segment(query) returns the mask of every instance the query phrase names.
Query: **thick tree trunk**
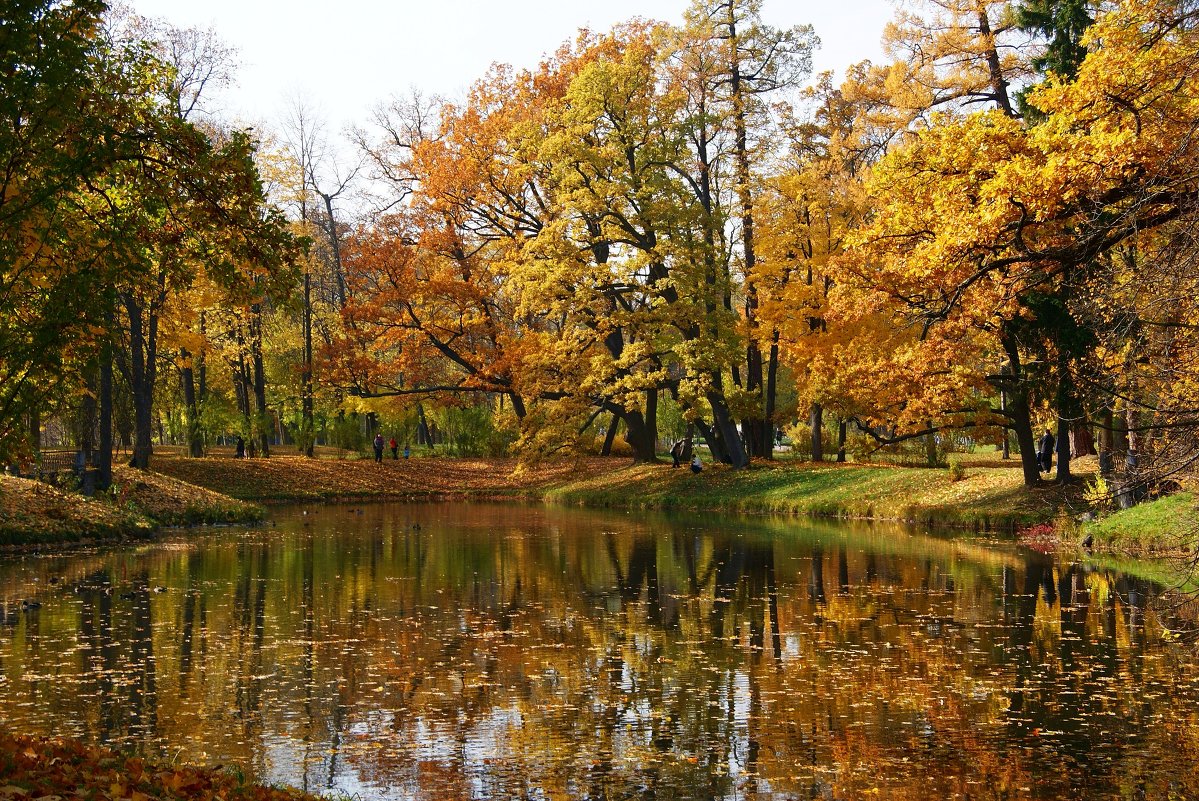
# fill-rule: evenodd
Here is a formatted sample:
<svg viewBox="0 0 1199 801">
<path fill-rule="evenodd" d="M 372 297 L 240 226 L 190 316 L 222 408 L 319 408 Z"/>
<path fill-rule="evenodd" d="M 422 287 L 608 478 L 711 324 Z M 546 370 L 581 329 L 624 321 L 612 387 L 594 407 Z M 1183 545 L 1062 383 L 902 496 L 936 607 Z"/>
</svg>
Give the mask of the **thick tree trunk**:
<svg viewBox="0 0 1199 801">
<path fill-rule="evenodd" d="M 427 447 L 431 447 L 433 443 L 429 426 L 423 404 L 417 404 L 418 423 L 417 432 L 418 443 Z"/>
<path fill-rule="evenodd" d="M 936 467 L 938 464 L 938 453 L 936 437 L 932 429 L 933 427 L 932 421 L 928 421 L 929 431 L 925 438 L 926 450 L 926 461 L 928 467 Z"/>
<path fill-rule="evenodd" d="M 723 393 L 720 379 L 717 375 L 714 380 L 715 391 L 709 392 L 707 396 L 713 412 L 713 428 L 718 437 L 724 452 L 722 460 L 731 465 L 737 470 L 748 466 L 749 460 L 741 441 L 740 435 L 729 411 Z"/>
<path fill-rule="evenodd" d="M 656 452 L 656 431 L 651 430 L 647 423 L 645 416 L 638 410 L 625 411 L 623 417 L 626 427 L 625 439 L 633 450 L 634 463 L 651 463 L 657 461 Z"/>
<path fill-rule="evenodd" d="M 810 408 L 809 418 L 811 449 L 811 461 L 816 462 L 822 462 L 824 457 L 823 448 L 823 407 L 817 403 L 813 403 Z"/>
</svg>

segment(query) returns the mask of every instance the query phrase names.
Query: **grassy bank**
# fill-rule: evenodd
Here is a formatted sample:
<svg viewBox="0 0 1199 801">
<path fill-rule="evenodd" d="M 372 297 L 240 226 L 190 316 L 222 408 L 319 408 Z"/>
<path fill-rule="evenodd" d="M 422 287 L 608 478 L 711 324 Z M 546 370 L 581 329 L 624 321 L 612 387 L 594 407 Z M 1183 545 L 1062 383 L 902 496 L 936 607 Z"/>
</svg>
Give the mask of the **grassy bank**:
<svg viewBox="0 0 1199 801">
<path fill-rule="evenodd" d="M 147 538 L 160 526 L 258 521 L 265 514 L 263 508 L 158 473 L 137 471 L 127 467 L 116 467 L 112 487 L 109 492 L 90 498 L 29 479 L 0 476 L 0 546 L 20 546 Z"/>
<path fill-rule="evenodd" d="M 160 459 L 154 466 L 164 474 L 247 501 L 365 499 L 510 498 L 595 507 L 660 509 L 830 516 L 848 518 L 903 520 L 984 530 L 1007 530 L 1079 511 L 1079 486 L 1064 489 L 1051 485 L 1031 491 L 1024 490 L 1018 465 L 966 465 L 962 479 L 954 481 L 945 469 L 798 463 L 758 463 L 742 472 L 711 464 L 699 475 L 663 464 L 634 466 L 624 459 L 586 459 L 526 469 L 511 460 L 424 458 L 376 463 L 370 460 L 309 460 L 285 455 L 267 460 L 203 459 Z"/>
<path fill-rule="evenodd" d="M 882 520 L 901 520 L 937 526 L 957 526 L 980 530 L 1006 530 L 1053 519 L 1074 506 L 1078 493 L 1073 487 L 1066 490 L 1050 485 L 1030 491 L 1023 488 L 1020 470 L 1006 467 L 967 467 L 961 480 L 953 481 L 945 469 L 860 465 L 762 464 L 745 471 L 732 471 L 718 465 L 698 474 L 656 466 L 628 467 L 620 471 L 578 478 L 546 492 L 547 499 L 557 502 L 601 506 L 809 515 Z"/>
<path fill-rule="evenodd" d="M 1199 543 L 1199 501 L 1193 493 L 1182 492 L 1116 512 L 1087 526 L 1086 531 L 1092 536 L 1096 546 L 1107 551 L 1115 551 L 1138 555 L 1185 556 L 1195 553 Z"/>
</svg>

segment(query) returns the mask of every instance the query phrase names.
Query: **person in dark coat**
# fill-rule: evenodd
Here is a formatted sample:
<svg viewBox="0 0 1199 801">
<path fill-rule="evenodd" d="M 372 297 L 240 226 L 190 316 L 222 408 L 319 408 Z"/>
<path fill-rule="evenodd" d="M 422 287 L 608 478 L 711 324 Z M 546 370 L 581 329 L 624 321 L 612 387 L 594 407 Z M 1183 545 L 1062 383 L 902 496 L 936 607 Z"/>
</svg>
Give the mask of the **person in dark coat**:
<svg viewBox="0 0 1199 801">
<path fill-rule="evenodd" d="M 235 458 L 245 458 L 246 454 L 246 446 L 243 437 L 238 436 L 236 440 L 235 451 Z"/>
<path fill-rule="evenodd" d="M 672 468 L 678 468 L 682 463 L 682 456 L 684 448 L 684 440 L 678 440 L 673 445 L 670 451 L 672 459 Z"/>
<path fill-rule="evenodd" d="M 378 463 L 382 463 L 383 459 L 384 443 L 381 433 L 376 435 L 373 443 L 374 449 L 375 461 Z"/>
<path fill-rule="evenodd" d="M 1042 472 L 1049 472 L 1052 470 L 1055 439 L 1051 431 L 1047 428 L 1039 443 L 1038 451 L 1040 466 Z"/>
</svg>

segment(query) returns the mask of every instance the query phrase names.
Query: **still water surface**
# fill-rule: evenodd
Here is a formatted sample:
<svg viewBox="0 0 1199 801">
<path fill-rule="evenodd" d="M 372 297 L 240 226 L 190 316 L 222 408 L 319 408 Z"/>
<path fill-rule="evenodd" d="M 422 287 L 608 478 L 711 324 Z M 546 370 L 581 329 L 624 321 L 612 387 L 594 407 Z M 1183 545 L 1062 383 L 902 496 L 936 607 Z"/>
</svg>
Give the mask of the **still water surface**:
<svg viewBox="0 0 1199 801">
<path fill-rule="evenodd" d="M 0 561 L 0 717 L 12 730 L 68 735 L 169 759 L 239 766 L 248 776 L 316 791 L 385 799 L 482 798 L 1012 798 L 1194 798 L 1199 792 L 1199 670 L 1193 649 L 1162 634 L 1188 614 L 1148 583 L 999 543 L 951 541 L 893 529 L 755 520 L 686 519 L 525 507 L 458 505 L 283 508 L 264 528 L 181 534 L 157 544 L 55 556 L 11 556 Z"/>
</svg>

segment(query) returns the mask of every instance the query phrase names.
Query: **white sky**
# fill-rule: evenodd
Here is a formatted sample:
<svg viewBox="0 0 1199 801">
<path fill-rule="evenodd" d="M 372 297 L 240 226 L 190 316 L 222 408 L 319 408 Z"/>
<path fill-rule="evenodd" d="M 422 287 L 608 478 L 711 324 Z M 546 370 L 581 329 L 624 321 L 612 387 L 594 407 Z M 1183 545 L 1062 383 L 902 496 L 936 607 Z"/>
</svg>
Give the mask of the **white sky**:
<svg viewBox="0 0 1199 801">
<path fill-rule="evenodd" d="M 353 124 L 367 124 L 371 108 L 416 86 L 424 94 L 457 98 L 495 62 L 530 68 L 583 27 L 604 32 L 617 23 L 637 16 L 679 24 L 689 0 L 422 0 L 343 0 L 334 3 L 311 0 L 129 0 L 136 11 L 144 16 L 164 19 L 179 27 L 213 28 L 239 54 L 238 85 L 221 99 L 221 116 L 271 125 L 285 118 L 288 105 L 297 98 L 323 118 L 331 135 Z M 763 19 L 775 28 L 810 23 L 823 43 L 815 58 L 815 69 L 840 71 L 860 59 L 879 60 L 881 30 L 893 14 L 890 0 L 763 0 Z"/>
</svg>

